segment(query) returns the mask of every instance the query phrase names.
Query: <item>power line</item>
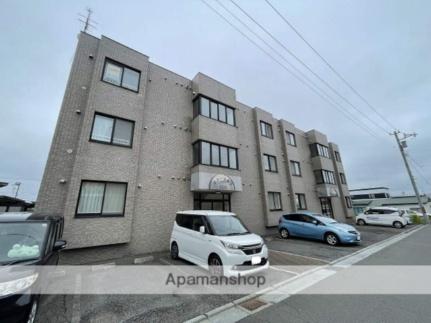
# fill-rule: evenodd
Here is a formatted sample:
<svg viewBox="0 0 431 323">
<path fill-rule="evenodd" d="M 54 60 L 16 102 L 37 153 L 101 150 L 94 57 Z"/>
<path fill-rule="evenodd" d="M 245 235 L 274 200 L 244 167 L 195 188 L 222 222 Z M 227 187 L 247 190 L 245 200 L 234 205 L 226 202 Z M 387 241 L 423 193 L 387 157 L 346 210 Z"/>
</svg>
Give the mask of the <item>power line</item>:
<svg viewBox="0 0 431 323">
<path fill-rule="evenodd" d="M 333 92 L 350 106 L 354 109 L 365 118 L 367 119 L 377 127 L 381 129 L 386 134 L 390 133 L 383 127 L 353 104 L 345 97 L 341 94 L 331 85 L 318 74 L 288 48 L 270 32 L 246 11 L 239 5 L 234 1 L 230 0 L 237 8 L 258 26 L 262 30 L 278 44 L 285 50 L 298 62 L 303 66 L 317 78 L 323 83 Z"/>
<path fill-rule="evenodd" d="M 425 183 L 427 183 L 431 188 L 431 183 L 422 172 L 421 170 L 422 166 L 413 158 L 408 154 L 409 159 L 412 161 L 412 164 L 415 169 L 416 169 L 417 173 L 421 176 Z"/>
<path fill-rule="evenodd" d="M 273 4 L 268 0 L 264 0 L 277 14 L 295 33 L 299 36 L 316 55 L 330 68 L 332 72 L 338 76 L 349 89 L 353 92 L 371 109 L 392 129 L 398 129 L 378 111 L 375 107 L 370 104 L 368 100 L 355 89 L 336 69 L 313 47 L 305 38 L 288 20 L 280 11 L 275 8 Z"/>
<path fill-rule="evenodd" d="M 336 106 L 336 103 L 333 103 L 330 97 L 327 98 L 316 90 L 310 85 L 297 75 L 293 72 L 277 59 L 242 31 L 238 27 L 233 24 L 213 7 L 204 0 L 200 0 L 221 18 L 250 42 L 278 64 L 292 75 L 299 81 L 324 100 L 341 112 L 361 129 L 364 130 L 364 127 L 358 124 L 356 119 L 352 118 L 346 111 Z M 369 131 L 365 130 L 371 135 L 378 138 L 374 133 Z"/>
<path fill-rule="evenodd" d="M 344 109 L 340 104 L 332 99 L 328 93 L 321 88 L 294 65 L 287 60 L 283 54 L 282 54 L 258 34 L 254 31 L 242 20 L 230 10 L 219 0 L 215 0 L 218 4 L 245 27 L 248 31 L 254 35 L 274 52 L 284 61 L 305 79 L 332 101 L 333 101 L 332 105 L 334 104 L 338 105 L 342 109 Z M 371 128 L 369 128 L 367 124 L 363 123 L 360 119 L 356 121 L 361 122 L 362 126 L 368 130 L 374 136 L 378 137 Z M 352 118 L 356 117 L 349 111 L 345 109 L 345 113 L 349 113 Z"/>
</svg>

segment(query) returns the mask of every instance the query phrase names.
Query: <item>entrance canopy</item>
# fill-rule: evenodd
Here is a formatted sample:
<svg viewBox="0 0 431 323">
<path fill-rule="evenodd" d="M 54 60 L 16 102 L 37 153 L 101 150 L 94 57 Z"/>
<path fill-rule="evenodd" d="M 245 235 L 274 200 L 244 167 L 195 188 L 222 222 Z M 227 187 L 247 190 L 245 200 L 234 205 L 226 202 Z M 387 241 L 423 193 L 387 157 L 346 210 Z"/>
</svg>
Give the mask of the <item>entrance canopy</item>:
<svg viewBox="0 0 431 323">
<path fill-rule="evenodd" d="M 242 191 L 242 182 L 240 176 L 231 176 L 224 174 L 218 174 L 203 172 L 197 172 L 192 174 L 191 179 L 191 190 L 194 191 L 225 192 L 229 192 Z"/>
</svg>

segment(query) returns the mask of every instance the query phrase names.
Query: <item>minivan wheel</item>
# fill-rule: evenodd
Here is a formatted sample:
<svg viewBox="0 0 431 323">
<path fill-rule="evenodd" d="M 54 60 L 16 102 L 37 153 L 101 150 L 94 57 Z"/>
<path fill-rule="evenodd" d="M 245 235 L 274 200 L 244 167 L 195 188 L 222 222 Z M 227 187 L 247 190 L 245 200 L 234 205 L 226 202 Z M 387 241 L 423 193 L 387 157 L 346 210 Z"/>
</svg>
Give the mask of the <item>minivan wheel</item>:
<svg viewBox="0 0 431 323">
<path fill-rule="evenodd" d="M 286 239 L 290 238 L 289 237 L 289 231 L 287 229 L 283 228 L 280 230 L 280 234 L 281 238 Z"/>
<path fill-rule="evenodd" d="M 223 265 L 221 259 L 216 255 L 212 255 L 209 260 L 209 270 L 211 275 L 214 276 L 223 276 Z"/>
<path fill-rule="evenodd" d="M 396 220 L 393 224 L 394 227 L 398 229 L 402 228 L 403 226 L 403 224 L 401 222 L 397 221 Z"/>
<path fill-rule="evenodd" d="M 171 246 L 171 250 L 170 251 L 171 257 L 173 260 L 177 260 L 179 257 L 179 251 L 178 246 L 176 242 L 173 242 Z"/>
<path fill-rule="evenodd" d="M 358 225 L 362 225 L 361 226 L 366 224 L 364 220 L 363 219 L 359 219 L 357 222 Z"/>
<path fill-rule="evenodd" d="M 332 246 L 334 246 L 338 244 L 339 243 L 339 239 L 338 238 L 335 234 L 331 233 L 327 233 L 329 234 L 326 234 L 325 239 L 326 243 Z"/>
<path fill-rule="evenodd" d="M 27 323 L 33 323 L 35 320 L 36 315 L 38 307 L 38 300 L 36 299 L 34 299 L 28 316 Z"/>
</svg>

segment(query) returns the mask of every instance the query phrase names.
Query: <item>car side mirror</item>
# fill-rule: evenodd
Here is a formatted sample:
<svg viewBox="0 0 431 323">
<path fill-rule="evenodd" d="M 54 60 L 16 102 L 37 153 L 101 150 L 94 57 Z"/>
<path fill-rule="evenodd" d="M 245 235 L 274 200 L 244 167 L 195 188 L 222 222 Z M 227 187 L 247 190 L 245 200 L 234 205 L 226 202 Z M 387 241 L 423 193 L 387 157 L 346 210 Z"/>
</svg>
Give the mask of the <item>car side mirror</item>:
<svg viewBox="0 0 431 323">
<path fill-rule="evenodd" d="M 199 228 L 199 232 L 203 234 L 205 233 L 205 226 L 200 226 Z"/>
<path fill-rule="evenodd" d="M 56 240 L 53 247 L 53 251 L 58 251 L 64 249 L 66 247 L 67 243 L 65 240 Z"/>
<path fill-rule="evenodd" d="M 317 220 L 313 220 L 312 223 L 316 225 L 318 225 L 318 221 Z"/>
</svg>

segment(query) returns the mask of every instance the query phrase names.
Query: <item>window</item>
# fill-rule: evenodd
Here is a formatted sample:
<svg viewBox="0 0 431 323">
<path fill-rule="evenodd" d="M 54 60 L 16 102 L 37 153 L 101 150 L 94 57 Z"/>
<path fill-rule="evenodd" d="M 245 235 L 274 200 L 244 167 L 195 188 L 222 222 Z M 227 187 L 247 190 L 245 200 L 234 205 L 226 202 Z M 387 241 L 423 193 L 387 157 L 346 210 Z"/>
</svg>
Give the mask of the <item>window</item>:
<svg viewBox="0 0 431 323">
<path fill-rule="evenodd" d="M 328 158 L 330 158 L 329 156 L 329 152 L 328 147 L 317 143 L 315 143 L 310 145 L 311 155 L 311 157 L 320 156 Z"/>
<path fill-rule="evenodd" d="M 227 167 L 229 166 L 228 153 L 228 148 L 223 146 L 221 146 L 220 149 L 220 166 Z"/>
<path fill-rule="evenodd" d="M 281 193 L 279 192 L 268 192 L 268 196 L 269 210 L 271 211 L 282 210 L 281 197 Z"/>
<path fill-rule="evenodd" d="M 292 161 L 291 159 L 290 163 L 291 171 L 292 176 L 301 176 L 301 172 L 300 163 L 296 161 Z"/>
<path fill-rule="evenodd" d="M 195 192 L 194 195 L 194 210 L 212 210 L 225 211 L 230 212 L 231 210 L 230 194 L 226 193 L 199 193 Z"/>
<path fill-rule="evenodd" d="M 326 170 L 317 170 L 315 171 L 314 171 L 317 184 L 335 184 L 335 181 L 334 172 Z"/>
<path fill-rule="evenodd" d="M 127 67 L 124 65 L 113 61 L 109 59 L 106 59 L 103 74 L 102 80 L 111 84 L 128 89 L 133 91 L 138 92 L 140 80 L 140 72 L 134 69 Z"/>
<path fill-rule="evenodd" d="M 340 179 L 342 184 L 347 184 L 346 179 L 344 173 L 340 173 Z"/>
<path fill-rule="evenodd" d="M 358 200 L 361 199 L 371 199 L 372 197 L 368 194 L 355 194 L 357 195 L 352 195 L 351 198 L 355 200 L 358 199 Z"/>
<path fill-rule="evenodd" d="M 125 201 L 127 188 L 127 183 L 108 182 L 88 181 L 82 181 L 80 191 L 76 214 L 76 216 L 124 216 Z"/>
<path fill-rule="evenodd" d="M 177 214 L 176 217 L 176 223 L 181 227 L 196 231 L 199 231 L 200 227 L 201 226 L 205 226 L 205 223 L 203 217 L 199 215 L 195 215 Z"/>
<path fill-rule="evenodd" d="M 217 144 L 207 142 L 203 141 L 198 141 L 193 144 L 193 157 L 194 165 L 200 164 L 230 168 L 234 169 L 238 169 L 237 149 Z"/>
<path fill-rule="evenodd" d="M 385 193 L 376 193 L 375 195 L 374 193 L 374 198 L 388 198 L 390 197 L 389 194 Z"/>
<path fill-rule="evenodd" d="M 322 211 L 322 214 L 327 216 L 333 218 L 333 211 L 331 199 L 330 197 L 321 197 L 319 198 L 320 202 Z"/>
<path fill-rule="evenodd" d="M 306 198 L 305 194 L 300 193 L 296 193 L 295 196 L 295 201 L 296 209 L 299 210 L 305 210 L 307 209 Z"/>
<path fill-rule="evenodd" d="M 264 168 L 266 171 L 273 172 L 278 172 L 277 167 L 276 157 L 271 155 L 265 154 L 263 154 L 264 162 Z"/>
<path fill-rule="evenodd" d="M 219 145 L 213 145 L 212 143 L 211 148 L 211 164 L 214 165 L 220 166 L 220 155 L 219 151 L 220 147 Z"/>
<path fill-rule="evenodd" d="M 211 101 L 210 104 L 210 110 L 211 114 L 210 115 L 212 119 L 218 120 L 218 107 L 217 103 Z"/>
<path fill-rule="evenodd" d="M 295 134 L 288 131 L 286 131 L 287 136 L 287 140 L 288 144 L 292 146 L 296 146 L 296 139 Z"/>
<path fill-rule="evenodd" d="M 119 118 L 101 114 L 100 113 L 96 113 L 93 121 L 93 125 L 90 140 L 93 141 L 115 145 L 130 147 L 132 146 L 133 135 L 134 127 L 134 122 L 129 120 Z"/>
<path fill-rule="evenodd" d="M 201 115 L 230 125 L 235 126 L 235 122 L 234 109 L 223 104 L 219 103 L 215 101 L 202 96 L 198 96 L 195 100 L 193 109 L 194 111 L 194 117 L 196 117 L 200 114 Z"/>
<path fill-rule="evenodd" d="M 200 100 L 200 114 L 201 114 L 206 117 L 210 117 L 210 103 L 208 99 L 201 97 L 203 98 L 201 98 L 197 100 L 198 104 Z"/>
<path fill-rule="evenodd" d="M 305 222 L 304 219 L 303 215 L 299 214 L 288 214 L 283 216 L 286 220 L 298 222 Z"/>
<path fill-rule="evenodd" d="M 226 122 L 226 107 L 224 105 L 220 104 L 218 106 L 218 111 L 219 121 L 224 122 Z"/>
<path fill-rule="evenodd" d="M 272 125 L 263 121 L 260 121 L 260 125 L 261 135 L 268 138 L 273 139 Z"/>
<path fill-rule="evenodd" d="M 350 197 L 348 196 L 345 197 L 347 208 L 350 208 L 348 209 L 352 208 L 352 202 Z"/>
<path fill-rule="evenodd" d="M 334 153 L 336 161 L 341 162 L 341 158 L 339 152 L 338 151 L 334 151 Z"/>
</svg>

